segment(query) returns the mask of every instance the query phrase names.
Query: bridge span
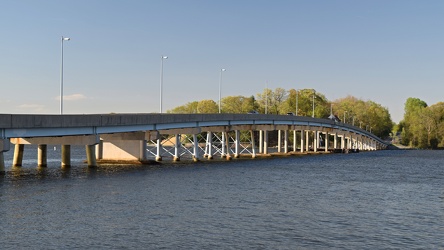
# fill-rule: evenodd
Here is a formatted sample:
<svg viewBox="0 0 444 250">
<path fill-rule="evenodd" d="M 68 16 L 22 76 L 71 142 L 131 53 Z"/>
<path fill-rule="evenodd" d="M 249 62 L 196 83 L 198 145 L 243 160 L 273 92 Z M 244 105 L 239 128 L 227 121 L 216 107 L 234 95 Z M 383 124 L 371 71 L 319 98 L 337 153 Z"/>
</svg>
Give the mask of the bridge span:
<svg viewBox="0 0 444 250">
<path fill-rule="evenodd" d="M 13 166 L 21 166 L 25 144 L 38 144 L 37 166 L 45 167 L 47 145 L 61 145 L 61 167 L 70 166 L 70 145 L 85 145 L 88 166 L 97 166 L 97 160 L 120 161 L 146 161 L 152 158 L 157 161 L 170 156 L 175 162 L 186 156 L 196 161 L 202 158 L 212 159 L 216 155 L 229 159 L 239 157 L 246 154 L 252 157 L 269 153 L 269 132 L 277 133 L 277 152 L 284 153 L 315 151 L 328 151 L 340 149 L 373 150 L 383 149 L 387 147 L 386 143 L 368 131 L 346 124 L 327 119 L 284 115 L 240 114 L 103 114 L 81 115 L 44 115 L 0 114 L 0 171 L 5 171 L 4 153 L 14 146 Z"/>
</svg>

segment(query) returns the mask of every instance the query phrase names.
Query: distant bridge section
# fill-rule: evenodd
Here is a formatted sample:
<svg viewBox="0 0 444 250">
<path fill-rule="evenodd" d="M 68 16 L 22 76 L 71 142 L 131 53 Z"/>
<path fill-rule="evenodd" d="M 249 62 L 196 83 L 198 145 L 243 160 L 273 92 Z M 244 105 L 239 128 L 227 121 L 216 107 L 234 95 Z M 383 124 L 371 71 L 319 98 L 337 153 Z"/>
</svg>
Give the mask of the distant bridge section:
<svg viewBox="0 0 444 250">
<path fill-rule="evenodd" d="M 147 161 L 151 153 L 158 162 L 164 157 L 170 156 L 175 160 L 179 160 L 181 155 L 191 155 L 193 160 L 199 160 L 200 156 L 210 159 L 216 154 L 228 158 L 232 156 L 237 157 L 246 152 L 254 157 L 259 154 L 268 154 L 268 131 L 278 131 L 278 153 L 289 153 L 289 134 L 293 136 L 293 152 L 319 151 L 322 147 L 325 152 L 337 149 L 372 150 L 382 149 L 387 146 L 385 142 L 368 131 L 342 123 L 338 123 L 332 120 L 298 116 L 282 115 L 240 114 L 103 114 L 81 115 L 40 115 L 0 114 L 0 171 L 4 171 L 4 163 L 3 152 L 8 151 L 11 143 L 15 145 L 13 166 L 21 166 L 22 157 L 25 144 L 38 144 L 38 166 L 46 167 L 46 145 L 62 145 L 62 166 L 70 166 L 70 145 L 86 145 L 88 165 L 96 166 L 96 159 L 121 161 L 130 160 Z"/>
</svg>

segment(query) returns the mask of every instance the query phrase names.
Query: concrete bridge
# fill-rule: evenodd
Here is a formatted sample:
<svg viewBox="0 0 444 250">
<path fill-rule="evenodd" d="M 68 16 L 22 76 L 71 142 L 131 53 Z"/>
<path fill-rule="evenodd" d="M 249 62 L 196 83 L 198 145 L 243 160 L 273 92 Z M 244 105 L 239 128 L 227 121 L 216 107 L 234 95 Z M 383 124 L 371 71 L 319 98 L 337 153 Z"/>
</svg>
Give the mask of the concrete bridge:
<svg viewBox="0 0 444 250">
<path fill-rule="evenodd" d="M 70 145 L 85 145 L 88 166 L 97 166 L 97 160 L 122 161 L 146 161 L 153 157 L 157 161 L 170 156 L 175 162 L 186 156 L 196 161 L 202 158 L 212 159 L 215 154 L 228 159 L 242 155 L 256 156 L 269 153 L 269 143 L 268 134 L 272 131 L 277 132 L 277 151 L 283 154 L 295 152 L 318 151 L 328 151 L 341 149 L 377 150 L 387 148 L 385 142 L 369 132 L 359 128 L 327 119 L 282 115 L 240 114 L 105 114 L 83 115 L 38 115 L 0 114 L 0 171 L 5 171 L 4 157 L 3 153 L 9 150 L 14 145 L 14 153 L 13 166 L 22 166 L 24 144 L 38 144 L 37 166 L 47 166 L 47 145 L 61 145 L 61 167 L 70 166 Z"/>
</svg>

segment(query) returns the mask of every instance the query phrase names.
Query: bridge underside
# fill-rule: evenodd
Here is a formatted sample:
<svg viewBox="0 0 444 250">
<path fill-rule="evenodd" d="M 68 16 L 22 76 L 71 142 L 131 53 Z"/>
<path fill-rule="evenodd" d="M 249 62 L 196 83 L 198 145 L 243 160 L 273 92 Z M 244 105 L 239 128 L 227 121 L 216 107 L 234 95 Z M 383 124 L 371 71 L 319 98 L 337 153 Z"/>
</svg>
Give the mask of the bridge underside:
<svg viewBox="0 0 444 250">
<path fill-rule="evenodd" d="M 242 156 L 252 158 L 274 154 L 290 154 L 312 152 L 335 152 L 382 149 L 386 146 L 367 137 L 338 129 L 307 126 L 275 125 L 245 125 L 241 126 L 220 126 L 196 128 L 157 130 L 78 136 L 15 138 L 8 140 L 0 140 L 0 172 L 5 170 L 3 152 L 8 151 L 10 141 L 14 146 L 14 153 L 13 166 L 18 167 L 22 165 L 23 152 L 25 144 L 38 144 L 38 167 L 46 167 L 46 145 L 62 145 L 61 167 L 70 167 L 70 145 L 85 145 L 88 166 L 97 166 L 97 161 L 132 162 L 137 161 L 142 163 L 152 161 L 160 161 L 164 160 L 177 161 L 184 160 L 197 161 L 203 159 L 213 159 L 217 157 L 227 159 L 238 158 Z"/>
</svg>

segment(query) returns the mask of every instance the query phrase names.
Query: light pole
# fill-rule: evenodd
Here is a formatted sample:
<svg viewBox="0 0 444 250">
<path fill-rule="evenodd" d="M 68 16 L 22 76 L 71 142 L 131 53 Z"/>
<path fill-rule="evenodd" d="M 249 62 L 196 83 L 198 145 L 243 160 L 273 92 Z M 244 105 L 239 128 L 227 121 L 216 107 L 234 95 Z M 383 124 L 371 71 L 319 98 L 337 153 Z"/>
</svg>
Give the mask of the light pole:
<svg viewBox="0 0 444 250">
<path fill-rule="evenodd" d="M 222 68 L 220 71 L 219 86 L 219 107 L 218 107 L 219 109 L 219 113 L 221 113 L 221 89 L 222 77 L 222 73 L 226 71 L 226 69 Z"/>
<path fill-rule="evenodd" d="M 64 41 L 69 41 L 70 39 L 71 38 L 63 37 L 62 35 L 61 40 L 61 64 L 60 81 L 60 114 L 63 114 L 63 60 L 63 47 Z"/>
<path fill-rule="evenodd" d="M 164 59 L 168 59 L 168 56 L 163 56 L 162 54 L 161 59 L 160 82 L 160 113 L 162 113 L 163 112 L 162 107 L 162 98 L 163 82 L 163 63 Z"/>
<path fill-rule="evenodd" d="M 344 111 L 344 118 L 343 122 L 345 125 L 346 121 L 346 115 L 347 111 Z"/>
<path fill-rule="evenodd" d="M 312 103 L 313 109 L 312 116 L 314 119 L 315 115 L 315 93 L 316 93 L 314 89 L 313 91 L 313 105 Z"/>
</svg>

